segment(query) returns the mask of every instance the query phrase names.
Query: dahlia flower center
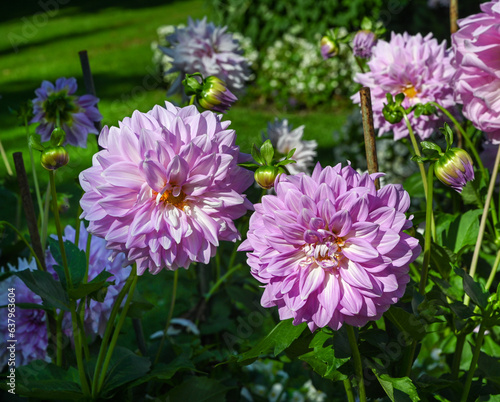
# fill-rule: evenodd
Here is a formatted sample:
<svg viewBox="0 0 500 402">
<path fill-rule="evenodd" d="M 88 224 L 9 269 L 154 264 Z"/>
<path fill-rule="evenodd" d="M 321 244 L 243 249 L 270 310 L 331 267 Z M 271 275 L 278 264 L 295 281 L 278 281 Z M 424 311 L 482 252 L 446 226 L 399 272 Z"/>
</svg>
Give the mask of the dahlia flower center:
<svg viewBox="0 0 500 402">
<path fill-rule="evenodd" d="M 70 122 L 72 118 L 73 113 L 77 112 L 78 108 L 73 101 L 73 96 L 68 95 L 66 91 L 61 91 L 59 92 L 50 94 L 46 100 L 43 103 L 42 107 L 45 112 L 46 118 L 49 122 L 57 123 L 57 115 L 59 114 L 60 122 Z"/>
<path fill-rule="evenodd" d="M 344 240 L 341 238 L 330 237 L 321 242 L 310 244 L 306 244 L 304 247 L 304 251 L 307 257 L 306 262 L 308 264 L 315 262 L 319 267 L 326 269 L 334 269 L 338 267 L 339 263 L 344 257 L 342 253 L 342 249 L 344 246 Z"/>
<path fill-rule="evenodd" d="M 402 91 L 405 95 L 406 97 L 410 98 L 414 98 L 417 94 L 418 92 L 413 85 L 409 84 L 407 86 L 402 89 Z"/>
<path fill-rule="evenodd" d="M 173 195 L 176 193 L 175 188 L 171 190 L 167 190 L 161 194 L 158 199 L 158 193 L 154 192 L 154 195 L 158 203 L 162 202 L 164 204 L 169 204 L 174 206 L 179 209 L 183 210 L 187 203 L 185 202 L 186 194 L 180 190 L 177 195 Z"/>
</svg>

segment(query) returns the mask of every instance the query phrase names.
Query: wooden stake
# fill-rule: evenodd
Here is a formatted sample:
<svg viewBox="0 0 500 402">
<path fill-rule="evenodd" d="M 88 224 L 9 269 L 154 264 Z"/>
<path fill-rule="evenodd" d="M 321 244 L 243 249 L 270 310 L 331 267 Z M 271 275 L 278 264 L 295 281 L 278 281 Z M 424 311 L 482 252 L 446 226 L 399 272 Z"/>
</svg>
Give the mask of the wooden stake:
<svg viewBox="0 0 500 402">
<path fill-rule="evenodd" d="M 369 87 L 363 87 L 360 91 L 361 107 L 363 126 L 365 145 L 366 155 L 368 170 L 370 174 L 378 172 L 378 165 L 375 140 L 375 134 L 373 120 L 373 114 L 371 102 L 371 95 Z M 379 179 L 375 179 L 375 188 L 380 189 Z"/>
</svg>

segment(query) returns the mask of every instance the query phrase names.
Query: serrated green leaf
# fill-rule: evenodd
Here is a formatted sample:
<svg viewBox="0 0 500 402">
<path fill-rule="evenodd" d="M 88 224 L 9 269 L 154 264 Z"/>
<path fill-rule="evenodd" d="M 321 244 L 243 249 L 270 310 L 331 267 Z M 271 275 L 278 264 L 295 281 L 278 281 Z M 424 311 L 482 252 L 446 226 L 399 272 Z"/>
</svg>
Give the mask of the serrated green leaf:
<svg viewBox="0 0 500 402">
<path fill-rule="evenodd" d="M 462 269 L 455 268 L 454 271 L 456 274 L 463 278 L 463 284 L 464 290 L 474 303 L 482 309 L 485 309 L 488 303 L 489 293 L 485 291 L 480 283 L 474 281 L 472 277 Z"/>
<path fill-rule="evenodd" d="M 412 314 L 407 312 L 401 308 L 393 306 L 384 314 L 401 332 L 406 333 L 415 341 L 419 341 L 423 339 L 426 334 L 426 327 L 425 322 L 420 320 Z"/>
<path fill-rule="evenodd" d="M 271 166 L 274 155 L 274 149 L 270 140 L 266 140 L 260 149 L 260 152 L 264 160 L 266 165 Z"/>
<path fill-rule="evenodd" d="M 478 209 L 474 210 L 470 210 L 464 213 L 453 216 L 453 220 L 449 224 L 449 228 L 442 233 L 443 245 L 447 247 L 455 253 L 458 254 L 463 251 L 467 247 L 474 246 L 477 240 L 479 229 L 479 217 L 482 213 L 482 209 Z"/>
<path fill-rule="evenodd" d="M 81 283 L 85 276 L 87 265 L 87 261 L 85 252 L 77 247 L 73 242 L 65 241 L 64 244 L 70 278 L 65 278 L 69 288 L 76 288 Z M 59 241 L 50 237 L 48 238 L 51 253 L 58 264 L 62 267 L 63 265 L 61 251 L 59 247 Z M 61 276 L 58 277 L 62 280 Z"/>
<path fill-rule="evenodd" d="M 27 287 L 42 298 L 43 305 L 47 307 L 52 307 L 61 309 L 65 311 L 69 311 L 69 299 L 60 282 L 55 280 L 50 273 L 37 270 L 33 271 L 25 270 L 16 273 L 17 276 L 25 283 Z"/>
<path fill-rule="evenodd" d="M 248 351 L 236 357 L 236 361 L 240 363 L 248 363 L 256 359 L 262 355 L 268 353 L 272 350 L 275 357 L 277 355 L 287 348 L 296 339 L 300 336 L 307 326 L 307 324 L 303 323 L 297 326 L 292 325 L 293 319 L 292 319 L 282 321 L 275 326 L 272 331 L 255 346 Z"/>
<path fill-rule="evenodd" d="M 415 386 L 409 377 L 393 378 L 386 374 L 380 374 L 374 369 L 372 369 L 382 387 L 392 402 L 404 402 L 408 401 L 415 402 L 420 401 L 417 390 Z"/>
</svg>

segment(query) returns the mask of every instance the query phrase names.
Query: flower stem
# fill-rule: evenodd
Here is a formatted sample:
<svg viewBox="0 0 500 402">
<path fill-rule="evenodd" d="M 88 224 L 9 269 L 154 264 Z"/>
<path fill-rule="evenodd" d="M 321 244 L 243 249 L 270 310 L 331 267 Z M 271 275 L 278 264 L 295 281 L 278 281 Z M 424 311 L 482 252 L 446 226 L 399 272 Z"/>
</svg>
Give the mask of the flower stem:
<svg viewBox="0 0 500 402">
<path fill-rule="evenodd" d="M 41 239 L 42 249 L 46 249 L 45 248 L 47 242 L 48 230 L 48 221 L 50 201 L 51 197 L 50 196 L 50 183 L 51 182 L 47 183 L 47 188 L 45 194 L 45 198 L 43 214 L 41 233 Z"/>
<path fill-rule="evenodd" d="M 488 291 L 493 282 L 493 281 L 499 265 L 500 265 L 500 249 L 497 253 L 497 255 L 489 276 L 485 286 L 485 290 Z"/>
<path fill-rule="evenodd" d="M 424 296 L 425 293 L 425 288 L 427 283 L 427 279 L 430 260 L 431 252 L 431 241 L 433 209 L 433 187 L 434 165 L 432 164 L 428 167 L 427 184 L 426 215 L 426 228 L 425 232 L 424 253 L 422 270 L 419 287 L 419 293 Z"/>
<path fill-rule="evenodd" d="M 349 378 L 348 378 L 343 381 L 344 387 L 345 388 L 348 400 L 348 402 L 355 402 L 355 399 L 353 391 L 351 382 Z"/>
<path fill-rule="evenodd" d="M 130 304 L 134 293 L 138 278 L 136 267 L 135 264 L 130 274 L 129 279 L 132 278 L 130 285 L 130 289 L 119 319 L 115 329 L 103 364 L 97 386 L 97 395 L 100 392 L 107 374 L 107 370 L 119 336 L 122 327 L 125 321 Z"/>
<path fill-rule="evenodd" d="M 57 196 L 55 184 L 55 171 L 51 170 L 49 173 L 51 191 L 53 212 L 55 221 L 59 244 L 63 265 L 64 272 L 65 274 L 68 287 L 72 288 L 71 277 L 69 271 L 67 259 L 64 244 L 62 231 L 60 219 L 58 210 L 57 201 Z"/>
<path fill-rule="evenodd" d="M 480 224 L 478 236 L 470 266 L 469 274 L 473 279 L 474 277 L 477 266 L 480 251 L 482 242 L 484 235 L 489 209 L 495 187 L 495 184 L 500 163 L 500 147 L 499 145 L 496 157 L 495 162 L 490 180 L 488 191 L 484 206 Z M 466 294 L 464 298 L 464 304 L 468 305 L 470 300 L 469 296 Z M 491 209 L 495 210 L 494 208 Z"/>
<path fill-rule="evenodd" d="M 124 298 L 127 294 L 136 275 L 134 275 L 135 271 L 135 264 L 130 275 L 117 297 L 114 304 L 109 317 L 104 335 L 101 344 L 95 368 L 94 373 L 92 385 L 92 397 L 95 398 L 97 397 L 97 391 L 98 381 L 99 375 L 101 371 L 101 367 L 104 360 L 109 340 L 113 332 L 113 328 L 115 320 Z"/>
<path fill-rule="evenodd" d="M 40 216 L 42 220 L 42 228 L 44 223 L 44 216 L 43 212 L 42 201 L 40 191 L 34 160 L 32 147 L 31 147 L 29 139 L 29 127 L 27 117 L 24 118 L 24 123 L 26 131 L 26 135 L 29 151 L 32 170 L 33 179 L 35 187 L 35 192 L 39 209 Z"/>
<path fill-rule="evenodd" d="M 458 334 L 456 344 L 455 351 L 452 364 L 451 373 L 451 378 L 454 380 L 458 379 L 463 348 L 466 338 L 466 334 L 462 332 Z"/>
<path fill-rule="evenodd" d="M 352 356 L 354 364 L 355 372 L 358 382 L 360 402 L 365 402 L 367 401 L 365 388 L 363 375 L 363 371 L 360 352 L 359 351 L 356 338 L 353 327 L 349 325 L 346 325 L 347 333 L 350 346 L 352 352 Z"/>
<path fill-rule="evenodd" d="M 239 264 L 234 267 L 230 269 L 221 277 L 218 280 L 212 287 L 209 292 L 205 295 L 205 301 L 208 301 L 212 295 L 228 277 L 232 275 L 235 271 L 239 270 L 242 266 L 242 264 Z"/>
<path fill-rule="evenodd" d="M 90 396 L 90 389 L 87 380 L 83 363 L 82 352 L 81 333 L 78 326 L 77 320 L 77 316 L 75 307 L 76 301 L 74 300 L 70 300 L 70 307 L 72 323 L 73 335 L 75 348 L 75 352 L 80 380 L 82 388 L 83 394 L 86 396 Z"/>
<path fill-rule="evenodd" d="M 62 329 L 62 321 L 64 313 L 65 312 L 61 311 L 57 314 L 56 325 L 56 362 L 57 366 L 62 367 L 62 340 L 63 336 Z"/>
<path fill-rule="evenodd" d="M 193 105 L 196 97 L 196 95 L 192 95 L 188 104 L 189 105 Z"/>
<path fill-rule="evenodd" d="M 4 149 L 1 140 L 0 143 L 0 153 L 2 157 L 4 163 L 8 174 L 9 176 L 13 176 L 13 172 L 11 167 Z"/>
<path fill-rule="evenodd" d="M 469 392 L 471 387 L 472 379 L 473 379 L 477 363 L 479 358 L 482 345 L 486 328 L 483 324 L 483 322 L 481 322 L 477 337 L 472 359 L 468 372 L 462 395 L 461 402 L 466 402 L 468 397 Z"/>
<path fill-rule="evenodd" d="M 170 307 L 165 327 L 155 359 L 154 364 L 155 365 L 157 364 L 161 353 L 166 336 L 173 314 L 175 303 L 177 290 L 178 278 L 178 268 L 174 273 L 173 287 L 171 300 Z"/>
<path fill-rule="evenodd" d="M 22 240 L 30 251 L 30 252 L 35 259 L 37 263 L 38 269 L 42 271 L 45 271 L 44 267 L 41 262 L 34 250 L 26 239 L 18 229 L 8 221 L 0 221 L 0 226 L 5 225 L 9 227 L 16 233 L 20 240 Z"/>
</svg>

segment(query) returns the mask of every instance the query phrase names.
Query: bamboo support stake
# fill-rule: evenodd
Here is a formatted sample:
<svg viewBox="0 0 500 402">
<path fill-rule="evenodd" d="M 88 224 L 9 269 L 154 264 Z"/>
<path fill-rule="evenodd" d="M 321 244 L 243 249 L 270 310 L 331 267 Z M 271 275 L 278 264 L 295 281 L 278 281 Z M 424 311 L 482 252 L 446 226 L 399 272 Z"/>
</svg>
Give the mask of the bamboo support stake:
<svg viewBox="0 0 500 402">
<path fill-rule="evenodd" d="M 367 87 L 363 87 L 360 91 L 361 108 L 366 155 L 368 170 L 370 174 L 378 172 L 378 165 L 375 140 L 375 133 L 373 121 L 373 114 L 370 89 Z M 375 180 L 375 187 L 379 190 L 380 186 L 379 179 Z"/>
</svg>

